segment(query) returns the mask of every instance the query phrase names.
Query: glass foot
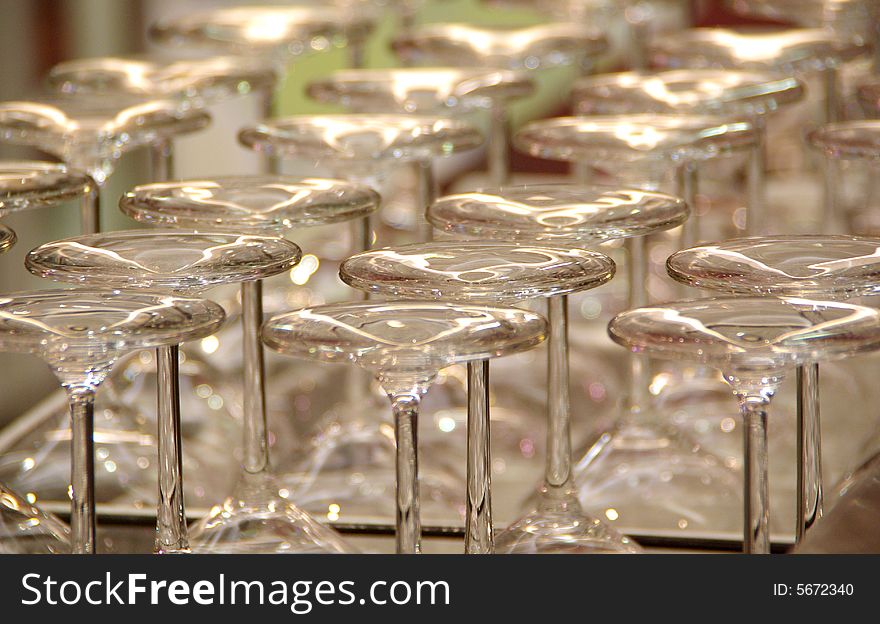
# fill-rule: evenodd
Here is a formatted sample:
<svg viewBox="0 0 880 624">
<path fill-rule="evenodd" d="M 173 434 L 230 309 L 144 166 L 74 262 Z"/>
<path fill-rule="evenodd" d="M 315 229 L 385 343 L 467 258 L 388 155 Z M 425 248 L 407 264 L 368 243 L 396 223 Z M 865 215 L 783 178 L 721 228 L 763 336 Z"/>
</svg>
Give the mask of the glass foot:
<svg viewBox="0 0 880 624">
<path fill-rule="evenodd" d="M 272 477 L 265 475 L 245 475 L 232 496 L 213 508 L 207 516 L 190 527 L 190 541 L 192 552 L 199 554 L 284 554 L 357 553 L 356 549 L 348 544 L 336 531 L 321 524 L 284 497 Z"/>
<path fill-rule="evenodd" d="M 32 505 L 16 493 L 0 483 L 0 554 L 65 554 L 70 552 L 69 529 L 62 521 Z"/>
<path fill-rule="evenodd" d="M 538 503 L 534 509 L 496 536 L 495 551 L 499 554 L 636 554 L 643 550 L 631 539 L 618 533 L 602 521 L 585 513 L 572 490 L 560 490 L 544 487 L 538 492 Z"/>
</svg>

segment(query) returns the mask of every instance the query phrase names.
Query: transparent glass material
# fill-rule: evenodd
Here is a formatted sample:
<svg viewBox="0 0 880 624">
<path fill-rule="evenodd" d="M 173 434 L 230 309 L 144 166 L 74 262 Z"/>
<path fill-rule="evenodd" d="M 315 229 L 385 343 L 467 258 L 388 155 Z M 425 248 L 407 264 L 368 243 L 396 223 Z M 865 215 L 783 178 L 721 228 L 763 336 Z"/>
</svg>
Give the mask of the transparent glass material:
<svg viewBox="0 0 880 624">
<path fill-rule="evenodd" d="M 354 44 L 363 40 L 373 29 L 378 14 L 365 2 L 300 2 L 291 6 L 246 6 L 217 8 L 160 21 L 151 27 L 150 38 L 160 43 L 198 47 L 236 54 L 255 53 L 271 57 L 278 62 L 304 54 L 324 51 L 348 42 Z"/>
<path fill-rule="evenodd" d="M 185 110 L 177 102 L 121 95 L 78 94 L 74 96 L 59 95 L 28 101 L 9 101 L 0 103 L 0 140 L 36 147 L 56 156 L 69 165 L 87 172 L 99 186 L 103 184 L 114 168 L 121 155 L 136 148 L 161 142 L 178 135 L 199 130 L 207 126 L 210 120 L 208 114 L 197 110 Z"/>
<path fill-rule="evenodd" d="M 118 291 L 74 289 L 11 294 L 0 298 L 0 350 L 33 354 L 46 361 L 68 393 L 71 416 L 71 543 L 73 553 L 93 553 L 95 549 L 95 525 L 93 429 L 95 392 L 122 352 L 142 348 L 153 348 L 205 337 L 218 329 L 225 316 L 221 307 L 208 301 L 153 294 L 122 293 Z"/>
<path fill-rule="evenodd" d="M 421 25 L 398 36 L 392 43 L 395 53 L 409 64 L 440 64 L 458 67 L 491 67 L 511 69 L 534 69 L 576 64 L 586 59 L 592 60 L 607 50 L 607 42 L 601 34 L 584 25 L 573 23 L 555 23 L 524 27 L 486 27 L 457 23 Z"/>
<path fill-rule="evenodd" d="M 0 161 L 0 215 L 27 209 L 48 206 L 90 196 L 95 193 L 95 184 L 86 174 L 70 168 L 66 165 L 39 161 Z"/>
<path fill-rule="evenodd" d="M 873 21 L 873 8 L 870 0 L 727 0 L 727 4 L 736 12 L 745 15 L 789 22 L 807 27 L 829 27 L 843 34 L 860 34 L 870 38 L 869 30 Z"/>
<path fill-rule="evenodd" d="M 524 351 L 542 342 L 546 333 L 546 322 L 538 315 L 520 310 L 481 306 L 455 306 L 450 304 L 390 302 L 329 305 L 278 315 L 269 319 L 263 326 L 263 339 L 270 347 L 283 353 L 328 362 L 348 362 L 356 364 L 374 375 L 391 400 L 395 424 L 397 491 L 397 552 L 417 554 L 420 550 L 420 529 L 418 459 L 416 436 L 419 403 L 440 370 L 453 364 L 487 359 Z"/>
<path fill-rule="evenodd" d="M 827 70 L 865 54 L 868 50 L 865 43 L 821 29 L 789 29 L 774 31 L 741 32 L 722 28 L 697 28 L 680 33 L 676 36 L 655 40 L 651 45 L 651 62 L 662 68 L 719 68 L 752 71 L 774 71 L 786 74 Z"/>
<path fill-rule="evenodd" d="M 4 253 L 10 249 L 15 243 L 17 239 L 15 232 L 4 225 L 0 224 L 0 253 Z"/>
<path fill-rule="evenodd" d="M 440 300 L 470 303 L 498 301 L 510 304 L 527 299 L 568 294 L 597 287 L 611 280 L 614 274 L 614 264 L 606 255 L 585 250 L 537 244 L 531 246 L 505 242 L 491 243 L 479 241 L 443 242 L 436 241 L 370 251 L 355 255 L 343 262 L 340 269 L 340 277 L 353 288 L 391 298 L 426 300 Z"/>
<path fill-rule="evenodd" d="M 160 183 L 138 186 L 124 195 L 120 202 L 121 211 L 136 221 L 156 226 L 198 229 L 207 228 L 245 233 L 281 235 L 286 230 L 338 223 L 367 217 L 377 208 L 380 200 L 377 193 L 364 185 L 336 180 L 313 178 L 304 179 L 280 176 L 230 176 L 212 179 Z"/>
<path fill-rule="evenodd" d="M 263 236 L 189 232 L 177 230 L 130 230 L 75 237 L 45 244 L 31 251 L 26 258 L 26 266 L 33 274 L 56 281 L 82 284 L 95 287 L 126 290 L 145 289 L 195 294 L 219 285 L 259 279 L 288 270 L 300 260 L 301 252 L 297 246 L 283 239 Z"/>
<path fill-rule="evenodd" d="M 0 483 L 0 554 L 65 554 L 70 552 L 70 529 L 61 520 L 31 504 L 28 500 Z"/>
<path fill-rule="evenodd" d="M 880 239 L 876 238 L 836 235 L 781 235 L 777 236 L 744 238 L 703 245 L 676 252 L 667 259 L 667 270 L 674 279 L 692 286 L 725 293 L 751 295 L 795 296 L 836 300 L 875 295 L 880 291 Z"/>
<path fill-rule="evenodd" d="M 631 189 L 571 184 L 542 184 L 504 187 L 444 196 L 431 206 L 427 215 L 428 221 L 437 229 L 448 233 L 493 240 L 564 242 L 589 240 L 598 241 L 645 235 L 655 231 L 673 228 L 684 223 L 688 216 L 688 206 L 680 199 L 664 193 Z"/>
<path fill-rule="evenodd" d="M 201 107 L 217 101 L 253 92 L 272 91 L 277 79 L 273 66 L 256 58 L 241 56 L 217 56 L 199 59 L 170 59 L 151 57 L 98 57 L 72 60 L 57 64 L 49 72 L 47 80 L 51 88 L 67 94 L 128 94 L 151 98 L 163 98 L 186 101 L 192 106 Z"/>
<path fill-rule="evenodd" d="M 828 159 L 853 159 L 876 160 L 880 157 L 880 120 L 855 120 L 826 124 L 808 133 L 807 141 L 814 147 L 822 152 Z"/>
<path fill-rule="evenodd" d="M 744 423 L 745 508 L 744 551 L 752 553 L 769 553 L 769 510 L 767 468 L 767 420 L 770 402 L 787 369 L 816 362 L 844 358 L 880 348 L 880 312 L 870 308 L 843 303 L 823 302 L 791 297 L 781 298 L 721 297 L 663 304 L 624 312 L 613 319 L 609 326 L 610 338 L 632 351 L 666 359 L 690 361 L 720 369 L 739 400 Z"/>
<path fill-rule="evenodd" d="M 805 89 L 803 84 L 795 78 L 764 73 L 732 70 L 722 71 L 715 69 L 684 69 L 655 72 L 629 72 L 582 77 L 574 84 L 572 97 L 577 114 L 602 115 L 652 113 L 722 114 L 726 115 L 741 114 L 752 115 L 769 113 L 803 98 Z"/>
<path fill-rule="evenodd" d="M 476 129 L 463 121 L 428 116 L 379 114 L 352 114 L 348 115 L 306 115 L 275 119 L 241 131 L 238 138 L 244 145 L 267 155 L 308 160 L 340 159 L 349 161 L 370 162 L 386 160 L 411 161 L 429 161 L 434 158 L 477 147 L 482 143 L 482 137 Z"/>
<path fill-rule="evenodd" d="M 242 282 L 241 299 L 242 314 L 243 392 L 244 452 L 242 472 L 237 486 L 230 496 L 192 527 L 191 538 L 195 552 L 262 552 L 273 553 L 324 552 L 349 552 L 353 550 L 334 531 L 322 526 L 288 500 L 289 490 L 277 484 L 269 465 L 270 435 L 267 422 L 266 375 L 259 325 L 263 318 L 262 281 Z M 279 234 L 288 229 L 338 222 L 366 217 L 378 206 L 378 195 L 365 187 L 332 180 L 297 180 L 281 177 L 256 176 L 149 185 L 137 188 L 123 198 L 121 205 L 124 212 L 138 221 L 232 231 L 256 231 Z"/>
<path fill-rule="evenodd" d="M 319 102 L 338 104 L 358 113 L 386 113 L 392 111 L 403 113 L 440 114 L 490 108 L 493 102 L 507 101 L 530 96 L 534 90 L 533 82 L 521 72 L 472 68 L 444 67 L 344 70 L 335 72 L 328 77 L 310 83 L 307 90 L 309 96 Z"/>
<path fill-rule="evenodd" d="M 555 160 L 574 161 L 598 167 L 648 161 L 692 162 L 722 157 L 739 150 L 753 147 L 756 143 L 756 134 L 752 124 L 746 121 L 725 121 L 713 116 L 692 115 L 646 114 L 570 117 L 565 117 L 534 121 L 523 126 L 514 136 L 513 146 L 535 157 Z"/>
</svg>

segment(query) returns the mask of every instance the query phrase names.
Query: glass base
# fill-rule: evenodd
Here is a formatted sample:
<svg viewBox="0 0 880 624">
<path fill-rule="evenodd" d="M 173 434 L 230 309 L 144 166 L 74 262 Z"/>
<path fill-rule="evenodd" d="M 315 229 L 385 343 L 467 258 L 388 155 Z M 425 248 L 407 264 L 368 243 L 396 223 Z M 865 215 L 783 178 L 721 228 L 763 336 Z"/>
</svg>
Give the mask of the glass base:
<svg viewBox="0 0 880 624">
<path fill-rule="evenodd" d="M 15 492 L 0 483 L 0 554 L 66 554 L 70 552 L 69 529 L 61 520 L 40 510 Z"/>
<path fill-rule="evenodd" d="M 496 554 L 635 554 L 641 552 L 641 548 L 631 539 L 618 533 L 599 519 L 585 514 L 572 490 L 543 487 L 538 494 L 538 504 L 534 509 L 495 537 L 495 550 Z"/>
<path fill-rule="evenodd" d="M 348 544 L 336 531 L 321 524 L 280 494 L 273 477 L 265 475 L 244 475 L 232 496 L 213 508 L 207 516 L 190 527 L 190 543 L 192 552 L 198 554 L 332 554 L 357 553 L 356 549 Z"/>
</svg>

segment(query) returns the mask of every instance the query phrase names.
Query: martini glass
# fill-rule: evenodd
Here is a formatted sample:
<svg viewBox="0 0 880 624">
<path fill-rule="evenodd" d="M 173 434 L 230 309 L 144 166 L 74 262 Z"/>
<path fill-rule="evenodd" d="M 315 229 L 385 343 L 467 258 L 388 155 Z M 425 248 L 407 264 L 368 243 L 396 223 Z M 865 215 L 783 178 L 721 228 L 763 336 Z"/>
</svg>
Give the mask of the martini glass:
<svg viewBox="0 0 880 624">
<path fill-rule="evenodd" d="M 82 236 L 46 244 L 30 252 L 25 264 L 32 273 L 55 280 L 112 289 L 161 291 L 193 296 L 218 285 L 245 282 L 276 274 L 293 266 L 300 258 L 300 250 L 290 242 L 275 237 L 210 233 L 202 234 L 169 230 L 144 231 L 136 230 Z M 157 515 L 156 553 L 176 553 L 189 551 L 183 495 L 179 389 L 178 376 L 179 346 L 162 346 L 156 353 L 158 388 L 159 504 Z"/>
<path fill-rule="evenodd" d="M 514 243 L 487 243 L 476 241 L 423 243 L 370 251 L 351 257 L 342 264 L 339 274 L 346 283 L 363 291 L 395 299 L 451 301 L 464 304 L 493 303 L 514 304 L 529 299 L 555 297 L 596 287 L 610 280 L 614 272 L 613 262 L 602 254 L 563 247 L 518 245 Z M 466 501 L 465 552 L 471 554 L 488 554 L 494 552 L 494 538 L 492 522 L 489 396 L 489 361 L 468 362 L 467 495 Z"/>
<path fill-rule="evenodd" d="M 365 217 L 377 207 L 379 197 L 368 188 L 332 180 L 276 178 L 258 176 L 147 185 L 135 188 L 119 202 L 123 212 L 140 222 L 212 230 L 258 232 L 279 234 L 289 229 L 340 222 Z M 249 548 L 266 552 L 347 551 L 351 549 L 333 532 L 325 529 L 281 496 L 270 469 L 263 353 L 257 330 L 262 319 L 262 283 L 252 278 L 242 283 L 245 453 L 242 476 L 234 493 L 194 527 L 192 538 L 194 548 L 214 552 L 226 552 Z M 282 268 L 266 275 L 281 273 Z"/>
<path fill-rule="evenodd" d="M 83 222 L 87 223 L 91 217 L 91 213 L 97 191 L 95 184 L 87 175 L 65 165 L 38 161 L 0 161 L 0 216 L 26 209 L 43 207 L 80 199 L 82 203 Z"/>
<path fill-rule="evenodd" d="M 587 115 L 620 115 L 649 113 L 719 115 L 729 118 L 738 117 L 749 121 L 756 130 L 756 142 L 749 160 L 748 195 L 745 224 L 747 233 L 758 233 L 764 229 L 766 158 L 766 116 L 803 99 L 804 85 L 794 77 L 781 77 L 766 73 L 711 69 L 686 69 L 651 73 L 629 72 L 582 78 L 575 83 L 572 97 L 577 113 Z M 697 190 L 695 180 L 682 186 L 689 194 L 682 198 L 695 209 L 692 219 L 696 243 L 702 240 L 696 208 Z M 693 176 L 689 168 L 683 175 Z"/>
<path fill-rule="evenodd" d="M 44 359 L 56 375 L 68 394 L 71 419 L 71 529 L 72 551 L 76 554 L 95 553 L 95 532 L 93 408 L 96 391 L 121 353 L 128 350 L 157 347 L 208 336 L 218 328 L 223 318 L 222 308 L 208 301 L 153 294 L 122 293 L 118 291 L 74 289 L 11 294 L 0 298 L 0 348 L 6 351 L 34 354 Z"/>
<path fill-rule="evenodd" d="M 743 238 L 686 249 L 673 254 L 667 261 L 668 272 L 674 279 L 695 287 L 727 294 L 807 297 L 838 301 L 877 294 L 878 288 L 880 239 L 826 235 L 779 236 Z M 798 500 L 796 538 L 798 543 L 823 513 L 823 488 L 821 465 L 819 406 L 819 364 L 815 362 L 797 368 L 798 392 L 798 459 L 797 466 Z"/>
<path fill-rule="evenodd" d="M 60 95 L 28 101 L 10 101 L 0 103 L 0 140 L 35 147 L 55 156 L 67 164 L 89 174 L 99 188 L 103 186 L 123 154 L 139 147 L 163 143 L 178 135 L 199 130 L 209 123 L 209 116 L 200 110 L 182 111 L 176 102 L 127 96 L 110 96 L 94 94 L 71 96 Z M 99 192 L 90 195 L 91 205 L 83 211 L 82 229 L 86 233 L 98 232 L 99 226 Z"/>
<path fill-rule="evenodd" d="M 242 144 L 268 156 L 294 159 L 328 167 L 338 176 L 350 180 L 369 183 L 386 174 L 399 163 L 413 163 L 419 173 L 419 202 L 424 208 L 431 204 L 436 195 L 433 160 L 478 147 L 482 141 L 481 133 L 463 121 L 430 116 L 393 114 L 350 114 L 346 115 L 304 115 L 272 120 L 242 130 L 238 136 Z M 430 230 L 421 221 L 421 210 L 415 210 L 415 219 L 421 239 L 430 239 Z"/>
<path fill-rule="evenodd" d="M 492 189 L 442 198 L 429 209 L 428 219 L 436 228 L 449 233 L 488 240 L 504 240 L 534 245 L 550 243 L 582 247 L 608 240 L 628 238 L 632 255 L 627 264 L 629 283 L 639 285 L 644 281 L 645 261 L 643 236 L 678 226 L 687 219 L 688 211 L 682 200 L 656 192 L 574 185 L 535 185 Z M 566 330 L 566 297 L 549 298 L 551 331 L 548 390 L 550 413 L 547 470 L 536 507 L 496 539 L 496 549 L 507 552 L 584 552 L 634 548 L 630 541 L 620 541 L 604 523 L 584 513 L 578 500 L 570 443 Z M 642 399 L 648 383 L 642 383 L 646 371 L 633 361 L 630 404 L 634 414 L 643 410 Z M 631 286 L 631 299 L 641 300 L 641 288 Z M 592 492 L 587 492 L 581 497 L 586 504 L 593 505 Z"/>
<path fill-rule="evenodd" d="M 270 347 L 283 353 L 328 362 L 351 362 L 371 372 L 382 386 L 391 401 L 395 424 L 397 491 L 397 553 L 412 554 L 420 553 L 420 527 L 417 433 L 419 404 L 440 370 L 453 364 L 479 361 L 524 351 L 543 342 L 547 324 L 539 315 L 514 309 L 413 302 L 370 303 L 366 302 L 320 306 L 274 316 L 263 325 L 263 338 Z"/>
<path fill-rule="evenodd" d="M 842 179 L 842 161 L 860 161 L 872 166 L 880 159 L 880 120 L 858 120 L 826 124 L 810 132 L 807 138 L 809 144 L 824 155 L 824 206 L 823 233 L 846 234 L 851 230 L 847 217 L 845 185 Z M 866 200 L 870 200 L 874 184 L 870 182 L 866 189 L 860 186 L 859 190 L 867 195 Z M 869 180 L 873 179 L 873 171 L 869 171 Z"/>
<path fill-rule="evenodd" d="M 767 463 L 767 420 L 771 400 L 786 373 L 798 365 L 845 358 L 880 348 L 880 313 L 875 309 L 844 303 L 814 301 L 800 298 L 740 297 L 736 298 L 714 298 L 669 303 L 627 311 L 614 318 L 608 327 L 611 338 L 634 353 L 644 353 L 663 358 L 692 361 L 720 369 L 737 397 L 745 424 L 744 431 L 744 552 L 766 554 L 770 551 Z"/>
<path fill-rule="evenodd" d="M 509 174 L 509 121 L 507 111 L 511 102 L 532 95 L 535 85 L 523 71 L 447 67 L 412 68 L 369 70 L 343 70 L 310 84 L 307 93 L 316 101 L 343 105 L 352 112 L 377 114 L 385 112 L 438 115 L 468 113 L 474 111 L 489 110 L 491 123 L 487 143 L 489 178 L 495 186 L 505 183 Z"/>
<path fill-rule="evenodd" d="M 47 80 L 50 87 L 60 92 L 71 95 L 135 96 L 145 98 L 161 98 L 178 102 L 182 110 L 205 107 L 226 99 L 255 92 L 263 99 L 263 114 L 270 117 L 273 91 L 278 80 L 273 67 L 260 59 L 237 56 L 222 56 L 202 59 L 173 59 L 158 57 L 102 57 L 79 59 L 60 63 L 50 70 Z M 151 144 L 154 182 L 174 178 L 173 157 L 170 140 Z"/>
<path fill-rule="evenodd" d="M 529 75 L 538 70 L 576 64 L 591 65 L 608 50 L 606 40 L 595 30 L 571 23 L 560 23 L 521 28 L 491 28 L 462 24 L 428 24 L 404 32 L 392 42 L 392 48 L 403 63 L 417 65 L 439 65 L 463 68 L 479 68 L 514 71 Z M 489 185 L 498 186 L 509 183 L 510 171 L 510 98 L 499 94 L 490 99 L 490 125 L 487 139 L 489 178 Z"/>
</svg>

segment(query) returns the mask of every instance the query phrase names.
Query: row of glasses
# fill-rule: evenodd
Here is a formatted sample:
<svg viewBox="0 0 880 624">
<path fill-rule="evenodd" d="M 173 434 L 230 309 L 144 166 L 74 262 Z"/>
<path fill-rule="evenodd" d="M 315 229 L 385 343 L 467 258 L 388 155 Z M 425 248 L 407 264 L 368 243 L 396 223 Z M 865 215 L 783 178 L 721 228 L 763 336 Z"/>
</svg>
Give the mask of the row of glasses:
<svg viewBox="0 0 880 624">
<path fill-rule="evenodd" d="M 652 404 L 650 371 L 643 358 L 629 358 L 625 394 L 610 430 L 595 431 L 577 467 L 576 481 L 581 502 L 588 507 L 605 509 L 605 513 L 626 523 L 641 516 L 647 507 L 668 528 L 712 529 L 730 522 L 731 514 L 724 512 L 725 505 L 736 505 L 735 497 L 728 495 L 733 477 L 720 461 L 684 435 L 656 412 Z M 700 165 L 714 159 L 754 150 L 757 136 L 749 121 L 729 121 L 713 116 L 640 113 L 556 118 L 527 123 L 514 137 L 514 146 L 538 157 L 572 162 L 589 168 L 604 170 L 641 188 L 659 189 L 673 169 L 677 174 L 677 196 L 695 197 L 687 188 L 695 188 Z M 627 240 L 628 309 L 647 304 L 649 267 L 644 234 L 679 226 L 689 230 L 686 209 L 679 208 L 678 215 L 658 228 L 643 228 Z M 626 238 L 619 234 L 608 238 Z"/>
<path fill-rule="evenodd" d="M 720 369 L 738 400 L 744 424 L 744 453 L 745 457 L 743 547 L 746 553 L 766 554 L 770 552 L 767 423 L 771 401 L 788 371 L 800 365 L 846 358 L 880 348 L 880 314 L 876 309 L 845 303 L 818 301 L 796 297 L 718 297 L 658 304 L 627 311 L 616 316 L 608 326 L 611 338 L 634 353 L 675 360 L 691 361 Z"/>
<path fill-rule="evenodd" d="M 673 278 L 688 285 L 729 295 L 793 297 L 839 301 L 876 294 L 877 287 L 877 269 L 875 260 L 880 239 L 827 235 L 797 235 L 743 238 L 709 244 L 679 251 L 667 259 L 667 270 Z M 817 361 L 798 366 L 797 375 L 799 388 L 798 433 L 796 542 L 800 541 L 823 513 L 823 484 L 822 473 L 819 398 L 819 369 Z"/>
</svg>

